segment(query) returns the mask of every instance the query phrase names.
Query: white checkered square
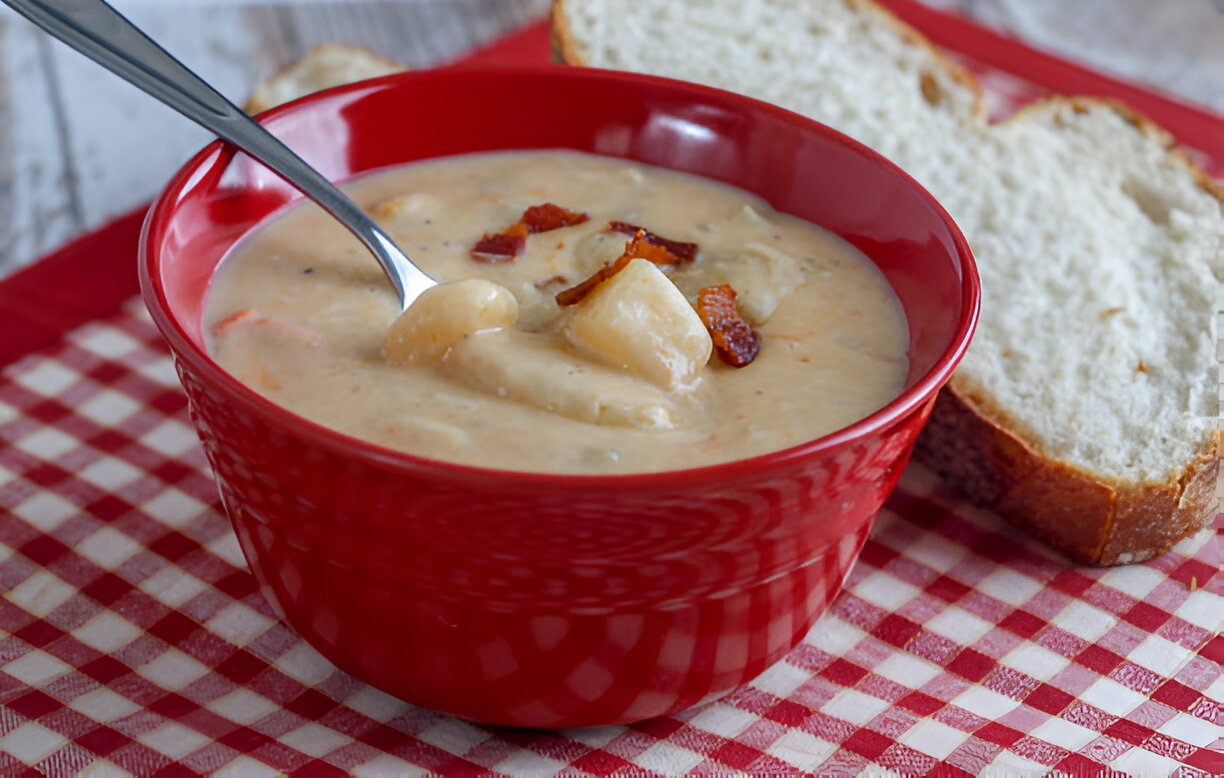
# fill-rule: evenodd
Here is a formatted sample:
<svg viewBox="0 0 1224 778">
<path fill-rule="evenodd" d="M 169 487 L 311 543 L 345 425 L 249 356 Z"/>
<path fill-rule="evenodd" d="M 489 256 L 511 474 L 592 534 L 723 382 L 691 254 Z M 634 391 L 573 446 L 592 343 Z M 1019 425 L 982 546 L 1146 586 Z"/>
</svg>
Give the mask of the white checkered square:
<svg viewBox="0 0 1224 778">
<path fill-rule="evenodd" d="M 1058 624 L 1061 628 L 1089 642 L 1094 642 L 1116 625 L 1118 619 L 1115 615 L 1082 601 L 1076 600 L 1068 604 L 1059 615 Z"/>
<path fill-rule="evenodd" d="M 440 718 L 437 722 L 417 733 L 416 738 L 436 746 L 451 754 L 465 754 L 481 743 L 489 739 L 490 734 L 474 725 L 463 720 L 451 718 Z M 602 728 L 606 730 L 612 730 L 614 737 L 617 731 L 613 728 Z M 566 737 L 572 737 L 571 733 L 567 732 Z M 606 740 L 598 745 L 606 744 Z"/>
<path fill-rule="evenodd" d="M 756 715 L 720 702 L 716 702 L 704 708 L 689 720 L 690 725 L 719 736 L 732 740 L 760 718 Z"/>
<path fill-rule="evenodd" d="M 409 708 L 408 704 L 368 685 L 362 685 L 352 694 L 343 701 L 345 705 L 378 721 L 388 721 L 400 715 Z"/>
<path fill-rule="evenodd" d="M 45 652 L 35 649 L 6 664 L 2 668 L 4 672 L 31 687 L 43 687 L 50 681 L 72 670 L 70 666 L 59 659 Z"/>
<path fill-rule="evenodd" d="M 1070 660 L 1035 643 L 1022 643 L 1000 660 L 1000 664 L 1018 670 L 1035 679 L 1042 681 L 1048 681 L 1070 664 Z"/>
<path fill-rule="evenodd" d="M 276 669 L 307 686 L 313 686 L 317 685 L 337 671 L 334 665 L 303 641 L 299 642 L 278 658 L 275 663 Z"/>
<path fill-rule="evenodd" d="M 864 726 L 878 715 L 891 707 L 890 702 L 848 688 L 841 691 L 821 707 L 821 712 L 859 726 Z"/>
<path fill-rule="evenodd" d="M 1081 693 L 1079 697 L 1082 701 L 1113 715 L 1120 716 L 1125 716 L 1143 704 L 1147 699 L 1144 695 L 1134 691 L 1109 678 L 1102 678 Z"/>
<path fill-rule="evenodd" d="M 100 356 L 111 359 L 122 357 L 143 347 L 141 343 L 120 329 L 106 326 L 87 327 L 70 334 L 70 338 L 83 348 Z"/>
<path fill-rule="evenodd" d="M 1224 732 L 1221 728 L 1221 723 L 1208 721 L 1186 713 L 1179 712 L 1168 721 L 1157 728 L 1158 732 L 1199 747 L 1219 749 L 1218 742 L 1224 738 Z"/>
<path fill-rule="evenodd" d="M 981 773 L 987 776 L 1022 776 L 1026 778 L 1033 776 L 1046 776 L 1050 769 L 1041 763 L 1022 757 L 1005 749 L 998 753 Z"/>
<path fill-rule="evenodd" d="M 210 588 L 208 584 L 175 565 L 167 565 L 138 584 L 141 590 L 166 606 L 175 608 Z"/>
<path fill-rule="evenodd" d="M 946 573 L 964 559 L 970 553 L 966 548 L 957 544 L 949 543 L 944 537 L 931 533 L 923 533 L 915 542 L 908 545 L 903 549 L 904 555 L 908 558 L 922 563 L 939 573 Z"/>
<path fill-rule="evenodd" d="M 106 722 L 125 717 L 140 710 L 139 706 L 127 698 L 103 686 L 99 687 L 69 701 L 68 706 L 86 716 L 97 721 Z"/>
<path fill-rule="evenodd" d="M 33 526 L 49 534 L 66 519 L 81 512 L 76 505 L 50 491 L 40 491 L 12 508 L 13 514 L 23 519 Z M 0 485 L 3 481 L 3 477 L 0 473 Z"/>
<path fill-rule="evenodd" d="M 389 754 L 384 753 L 373 758 L 352 769 L 352 774 L 357 778 L 385 778 L 389 776 L 404 776 L 404 778 L 412 778 L 416 776 L 427 776 L 431 775 L 430 771 Z M 546 760 L 542 757 L 536 757 L 542 761 L 555 762 L 555 760 Z M 507 773 L 514 774 L 514 770 Z"/>
<path fill-rule="evenodd" d="M 1043 588 L 1043 583 L 1019 572 L 1003 567 L 999 567 L 977 583 L 975 587 L 978 591 L 984 593 L 1001 601 L 1017 607 L 1027 602 Z"/>
<path fill-rule="evenodd" d="M 101 457 L 80 471 L 78 477 L 96 486 L 105 491 L 117 491 L 130 484 L 145 474 L 143 471 L 118 458 L 107 455 Z"/>
<path fill-rule="evenodd" d="M 108 526 L 103 526 L 76 545 L 76 551 L 105 569 L 113 570 L 133 555 L 142 551 L 143 547 L 126 534 Z"/>
<path fill-rule="evenodd" d="M 633 760 L 636 765 L 646 771 L 652 771 L 668 775 L 678 775 L 688 773 L 705 759 L 704 755 L 667 741 L 659 741 L 643 751 Z M 508 760 L 502 762 L 493 767 L 497 770 L 505 770 L 503 766 Z"/>
<path fill-rule="evenodd" d="M 120 767 L 111 760 L 99 758 L 90 764 L 87 772 L 80 775 L 86 775 L 90 778 L 132 778 L 132 773 Z"/>
<path fill-rule="evenodd" d="M 1034 728 L 1029 734 L 1054 745 L 1059 746 L 1073 752 L 1077 752 L 1098 737 L 1099 733 L 1074 723 L 1055 717 L 1049 717 L 1046 721 Z"/>
<path fill-rule="evenodd" d="M 810 673 L 784 661 L 780 661 L 771 666 L 763 673 L 752 681 L 752 686 L 762 691 L 767 692 L 781 698 L 786 698 L 811 678 Z"/>
<path fill-rule="evenodd" d="M 895 610 L 921 594 L 921 589 L 883 572 L 874 572 L 856 584 L 852 589 L 854 595 L 870 603 L 890 611 Z"/>
<path fill-rule="evenodd" d="M 64 739 L 58 734 L 32 721 L 17 727 L 0 738 L 0 753 L 7 754 L 28 765 L 35 764 L 51 754 L 64 744 Z"/>
<path fill-rule="evenodd" d="M 10 376 L 15 382 L 38 394 L 46 396 L 55 396 L 60 394 L 82 378 L 79 373 L 59 362 L 49 359 L 34 362 L 30 369 L 21 371 L 14 371 Z"/>
<path fill-rule="evenodd" d="M 211 778 L 280 778 L 284 773 L 252 757 L 244 755 L 240 755 L 220 769 L 212 773 Z"/>
<path fill-rule="evenodd" d="M 280 742 L 303 753 L 316 758 L 353 742 L 352 738 L 338 732 L 332 728 L 309 722 L 300 727 L 284 734 L 279 737 Z"/>
<path fill-rule="evenodd" d="M 1156 635 L 1151 635 L 1128 653 L 1127 659 L 1135 664 L 1153 671 L 1164 677 L 1170 677 L 1187 662 L 1194 652 Z"/>
<path fill-rule="evenodd" d="M 193 682 L 209 672 L 209 668 L 190 656 L 172 647 L 168 647 L 164 652 L 149 662 L 135 669 L 140 675 L 164 688 L 172 690 L 181 688 Z"/>
<path fill-rule="evenodd" d="M 237 646 L 244 646 L 277 623 L 242 603 L 235 602 L 223 609 L 205 623 L 210 632 L 224 638 Z"/>
<path fill-rule="evenodd" d="M 1128 565 L 1108 569 L 1100 579 L 1100 583 L 1112 587 L 1129 595 L 1139 600 L 1143 600 L 1155 587 L 1167 579 L 1166 574 L 1159 569 L 1138 565 Z"/>
<path fill-rule="evenodd" d="M 249 725 L 281 709 L 280 706 L 265 697 L 247 689 L 240 687 L 225 695 L 208 703 L 208 709 L 231 720 L 244 725 Z"/>
<path fill-rule="evenodd" d="M 141 435 L 140 442 L 145 446 L 165 456 L 172 458 L 179 457 L 199 445 L 199 440 L 194 430 L 190 427 L 175 419 L 167 419 Z"/>
<path fill-rule="evenodd" d="M 247 569 L 247 563 L 236 536 L 233 532 L 224 532 L 205 545 L 206 549 L 238 569 Z"/>
<path fill-rule="evenodd" d="M 932 663 L 900 652 L 896 652 L 875 666 L 872 671 L 907 688 L 917 689 L 944 673 L 943 669 Z"/>
<path fill-rule="evenodd" d="M 195 498 L 174 487 L 168 487 L 151 499 L 141 504 L 142 511 L 172 527 L 181 527 L 197 518 L 210 508 Z"/>
<path fill-rule="evenodd" d="M 178 376 L 170 359 L 156 359 L 135 366 L 138 373 L 167 388 L 173 388 L 179 385 Z"/>
<path fill-rule="evenodd" d="M 857 627 L 842 620 L 826 616 L 817 621 L 806 637 L 804 642 L 836 656 L 844 654 L 866 638 L 866 633 Z"/>
<path fill-rule="evenodd" d="M 797 769 L 803 771 L 813 770 L 837 752 L 839 745 L 822 739 L 802 730 L 793 729 L 788 731 L 766 750 L 768 754 L 793 766 Z"/>
<path fill-rule="evenodd" d="M 47 570 L 41 569 L 31 575 L 3 596 L 32 615 L 44 617 L 76 594 L 75 588 Z"/>
<path fill-rule="evenodd" d="M 1142 748 L 1133 748 L 1124 753 L 1112 762 L 1111 768 L 1125 775 L 1136 776 L 1171 776 L 1181 765 L 1174 759 L 1156 754 Z"/>
<path fill-rule="evenodd" d="M 974 714 L 990 721 L 995 721 L 1020 704 L 1016 700 L 981 686 L 972 686 L 953 699 L 952 704 Z"/>
<path fill-rule="evenodd" d="M 83 643 L 103 653 L 110 654 L 129 644 L 143 633 L 141 629 L 111 610 L 102 610 L 97 615 L 72 631 L 72 635 Z"/>
<path fill-rule="evenodd" d="M 150 731 L 136 735 L 137 740 L 147 746 L 173 759 L 179 760 L 211 742 L 210 738 L 192 729 L 172 721 L 170 721 Z"/>
<path fill-rule="evenodd" d="M 924 754 L 940 759 L 945 758 L 968 739 L 970 735 L 932 719 L 924 719 L 900 736 L 899 741 Z"/>
<path fill-rule="evenodd" d="M 36 432 L 15 441 L 15 445 L 20 449 L 33 456 L 48 461 L 53 461 L 67 453 L 81 446 L 81 442 L 76 438 L 52 427 L 42 427 Z"/>
<path fill-rule="evenodd" d="M 949 607 L 922 624 L 925 628 L 962 645 L 971 645 L 994 629 L 995 625 L 980 618 L 958 607 Z"/>
<path fill-rule="evenodd" d="M 110 389 L 103 389 L 95 394 L 86 401 L 77 405 L 75 410 L 80 414 L 104 426 L 114 426 L 141 409 L 141 404 L 129 396 Z"/>
<path fill-rule="evenodd" d="M 1184 620 L 1213 632 L 1221 631 L 1221 623 L 1220 595 L 1204 588 L 1200 588 L 1188 596 L 1184 602 L 1177 608 L 1177 615 Z M 1205 586 L 1207 582 L 1198 581 L 1199 588 Z M 1218 564 L 1220 559 L 1211 559 L 1213 563 Z"/>
</svg>

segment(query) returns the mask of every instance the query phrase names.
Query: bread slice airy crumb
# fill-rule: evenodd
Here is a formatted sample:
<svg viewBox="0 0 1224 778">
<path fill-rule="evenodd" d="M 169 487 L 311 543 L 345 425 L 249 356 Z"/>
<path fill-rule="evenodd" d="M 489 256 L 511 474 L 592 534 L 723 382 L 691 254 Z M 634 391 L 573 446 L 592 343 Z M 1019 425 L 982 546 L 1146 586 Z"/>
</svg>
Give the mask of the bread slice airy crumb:
<svg viewBox="0 0 1224 778">
<path fill-rule="evenodd" d="M 1217 276 L 1224 276 L 1224 192 L 1176 148 L 1166 132 L 1119 103 L 1079 98 L 1050 98 L 995 126 L 987 123 L 979 87 L 971 76 L 938 53 L 922 36 L 867 0 L 553 0 L 552 21 L 554 57 L 569 64 L 641 71 L 713 85 L 770 101 L 820 120 L 872 146 L 914 175 L 953 215 L 973 247 L 983 278 L 982 318 L 974 343 L 938 402 L 917 451 L 980 503 L 1060 548 L 1078 562 L 1111 565 L 1149 559 L 1205 525 L 1215 516 L 1219 442 L 1216 345 Z"/>
</svg>

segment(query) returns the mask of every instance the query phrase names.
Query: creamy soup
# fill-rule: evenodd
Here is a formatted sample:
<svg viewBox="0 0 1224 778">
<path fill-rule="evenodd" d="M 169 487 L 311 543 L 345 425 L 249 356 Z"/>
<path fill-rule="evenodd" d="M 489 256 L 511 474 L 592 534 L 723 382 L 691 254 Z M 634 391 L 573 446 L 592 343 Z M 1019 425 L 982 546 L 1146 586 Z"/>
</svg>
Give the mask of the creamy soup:
<svg viewBox="0 0 1224 778">
<path fill-rule="evenodd" d="M 346 189 L 427 273 L 442 282 L 402 315 L 381 269 L 356 240 L 313 205 L 292 208 L 244 238 L 220 266 L 210 286 L 204 319 L 208 351 L 220 365 L 252 389 L 300 415 L 358 438 L 430 458 L 501 469 L 574 473 L 644 472 L 689 468 L 781 450 L 830 433 L 877 410 L 899 394 L 907 371 L 907 330 L 899 304 L 879 270 L 855 248 L 823 229 L 774 211 L 754 195 L 706 179 L 593 155 L 550 151 L 485 154 L 426 161 L 363 176 Z M 533 221 L 545 203 L 563 219 L 541 226 Z"/>
</svg>

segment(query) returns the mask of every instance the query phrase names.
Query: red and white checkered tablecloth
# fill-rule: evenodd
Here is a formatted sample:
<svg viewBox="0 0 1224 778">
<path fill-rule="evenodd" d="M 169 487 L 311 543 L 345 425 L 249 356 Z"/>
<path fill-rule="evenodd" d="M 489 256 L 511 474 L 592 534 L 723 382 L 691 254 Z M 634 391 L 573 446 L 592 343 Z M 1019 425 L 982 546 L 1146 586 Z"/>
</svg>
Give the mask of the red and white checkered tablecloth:
<svg viewBox="0 0 1224 778">
<path fill-rule="evenodd" d="M 117 256 L 129 268 L 135 216 L 0 286 L 0 318 L 6 302 L 25 317 L 0 342 L 0 357 L 44 345 L 0 368 L 0 774 L 180 775 L 491 773 L 507 774 L 744 772 L 761 773 L 1039 774 L 1051 771 L 1195 776 L 1224 773 L 1224 581 L 1219 577 L 1222 521 L 1149 563 L 1114 569 L 1077 568 L 961 498 L 954 487 L 913 464 L 884 510 L 843 592 L 799 647 L 753 682 L 723 700 L 677 715 L 633 725 L 558 732 L 515 730 L 475 724 L 405 704 L 337 671 L 276 618 L 259 593 L 224 517 L 166 351 L 141 305 L 122 282 L 56 293 L 65 312 L 40 316 L 34 281 L 61 274 L 67 263 Z M 1034 86 L 970 60 L 984 78 L 997 110 L 1032 95 Z M 545 45 L 539 27 L 514 44 Z"/>
</svg>

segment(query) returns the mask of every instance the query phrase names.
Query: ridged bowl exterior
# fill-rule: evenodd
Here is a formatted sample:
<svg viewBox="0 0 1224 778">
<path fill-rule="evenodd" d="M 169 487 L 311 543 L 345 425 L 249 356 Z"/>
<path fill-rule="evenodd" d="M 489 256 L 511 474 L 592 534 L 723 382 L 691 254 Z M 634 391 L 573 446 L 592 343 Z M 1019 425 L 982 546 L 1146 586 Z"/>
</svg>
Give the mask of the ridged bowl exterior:
<svg viewBox="0 0 1224 778">
<path fill-rule="evenodd" d="M 142 243 L 142 282 L 150 311 L 170 344 L 197 428 L 243 551 L 270 602 L 293 628 L 340 668 L 406 701 L 482 721 L 530 727 L 566 727 L 630 722 L 678 711 L 733 690 L 782 657 L 805 635 L 840 588 L 886 495 L 893 489 L 937 392 L 968 343 L 977 311 L 976 275 L 960 234 L 928 195 L 881 159 L 815 123 L 738 97 L 645 77 L 554 69 L 399 76 L 344 90 L 275 113 L 270 122 L 334 177 L 409 159 L 494 147 L 488 130 L 432 130 L 428 138 L 363 130 L 399 104 L 427 114 L 446 108 L 461 128 L 512 86 L 535 96 L 534 114 L 557 102 L 581 113 L 574 128 L 503 138 L 505 147 L 580 147 L 735 180 L 798 215 L 823 208 L 856 223 L 838 231 L 870 253 L 899 292 L 911 329 L 911 377 L 903 397 L 862 424 L 786 452 L 702 469 L 612 477 L 558 476 L 466 468 L 390 452 L 317 427 L 267 402 L 233 380 L 202 352 L 199 303 L 213 268 L 236 238 L 292 196 L 282 184 L 224 148 L 210 147 L 185 168 L 153 210 Z M 849 165 L 887 173 L 866 183 L 892 216 L 876 225 L 841 204 L 863 196 L 793 180 L 814 160 L 844 173 Z M 741 162 L 696 154 L 709 141 L 693 128 L 703 127 Z M 744 160 L 773 172 L 774 186 L 750 185 L 762 180 Z"/>
</svg>

